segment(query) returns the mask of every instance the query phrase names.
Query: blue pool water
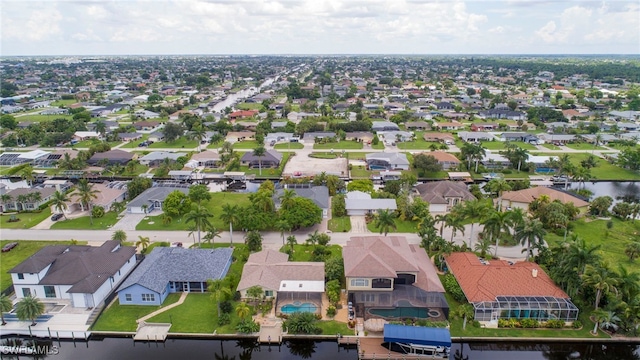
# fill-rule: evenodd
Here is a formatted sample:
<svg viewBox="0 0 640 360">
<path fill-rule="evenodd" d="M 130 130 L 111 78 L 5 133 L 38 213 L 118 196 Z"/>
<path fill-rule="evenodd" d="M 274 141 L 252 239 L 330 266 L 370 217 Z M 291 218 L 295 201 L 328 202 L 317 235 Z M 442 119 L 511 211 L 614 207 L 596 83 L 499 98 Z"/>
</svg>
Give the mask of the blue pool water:
<svg viewBox="0 0 640 360">
<path fill-rule="evenodd" d="M 383 166 L 374 165 L 370 165 L 372 166 L 369 166 L 370 170 L 386 170 L 387 168 Z"/>
<path fill-rule="evenodd" d="M 556 170 L 552 168 L 542 167 L 538 168 L 537 167 L 535 171 L 538 173 L 542 173 L 546 174 L 550 173 L 554 173 Z"/>
<path fill-rule="evenodd" d="M 287 304 L 281 307 L 281 313 L 286 314 L 290 314 L 298 312 L 309 312 L 314 313 L 317 311 L 317 307 L 315 304 L 311 303 L 302 303 L 300 304 Z"/>
</svg>

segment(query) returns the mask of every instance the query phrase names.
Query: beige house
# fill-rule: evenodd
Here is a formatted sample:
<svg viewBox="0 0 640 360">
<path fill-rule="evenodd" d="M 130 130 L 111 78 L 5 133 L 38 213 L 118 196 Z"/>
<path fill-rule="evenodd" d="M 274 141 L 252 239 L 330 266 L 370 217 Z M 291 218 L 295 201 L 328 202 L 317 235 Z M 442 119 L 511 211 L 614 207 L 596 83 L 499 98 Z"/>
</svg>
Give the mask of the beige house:
<svg viewBox="0 0 640 360">
<path fill-rule="evenodd" d="M 542 186 L 538 186 L 532 188 L 515 191 L 508 191 L 503 193 L 501 207 L 502 209 L 517 208 L 528 210 L 529 204 L 542 196 L 547 196 L 551 202 L 558 200 L 564 204 L 568 203 L 572 203 L 579 209 L 581 214 L 587 213 L 589 203 L 567 193 L 546 187 Z"/>
<path fill-rule="evenodd" d="M 111 183 L 93 184 L 93 189 L 95 192 L 96 198 L 91 200 L 91 206 L 99 206 L 104 207 L 105 211 L 109 211 L 113 203 L 124 201 L 126 194 L 126 188 L 120 185 L 117 183 Z M 66 216 L 77 211 L 85 211 L 82 203 L 81 203 L 79 194 L 77 190 L 74 190 L 68 197 L 67 208 L 62 211 Z M 52 213 L 60 213 L 52 204 L 51 209 Z"/>
<path fill-rule="evenodd" d="M 389 320 L 402 318 L 406 316 L 444 320 L 448 317 L 448 306 L 444 296 L 445 291 L 437 275 L 437 271 L 425 250 L 416 245 L 409 244 L 404 236 L 367 236 L 365 237 L 352 237 L 343 248 L 344 267 L 349 301 L 353 303 L 357 317 L 370 318 L 381 318 Z"/>
</svg>

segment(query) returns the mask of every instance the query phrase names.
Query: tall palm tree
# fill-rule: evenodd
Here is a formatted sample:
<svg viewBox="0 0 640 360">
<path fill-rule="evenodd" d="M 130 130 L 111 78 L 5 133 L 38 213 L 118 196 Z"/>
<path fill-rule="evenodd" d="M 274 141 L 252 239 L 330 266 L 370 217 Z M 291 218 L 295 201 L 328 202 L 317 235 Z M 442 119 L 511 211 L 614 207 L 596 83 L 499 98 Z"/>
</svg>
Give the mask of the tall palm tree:
<svg viewBox="0 0 640 360">
<path fill-rule="evenodd" d="M 117 230 L 112 233 L 111 240 L 113 240 L 117 241 L 121 243 L 127 240 L 127 235 L 125 231 L 123 230 Z"/>
<path fill-rule="evenodd" d="M 439 223 L 439 233 L 440 237 L 443 237 L 443 232 L 447 219 L 450 215 L 451 214 L 439 214 L 434 217 L 434 221 L 435 223 Z"/>
<path fill-rule="evenodd" d="M 286 210 L 290 209 L 294 204 L 293 198 L 294 199 L 297 195 L 297 194 L 294 190 L 290 189 L 283 189 L 282 193 L 279 197 L 280 203 L 282 208 Z"/>
<path fill-rule="evenodd" d="M 450 241 L 454 242 L 453 241 L 454 236 L 456 235 L 459 230 L 464 236 L 464 232 L 465 228 L 463 222 L 463 217 L 461 216 L 456 212 L 452 212 L 448 214 L 446 215 L 448 215 L 445 220 L 445 227 L 448 227 L 452 229 L 451 237 Z"/>
<path fill-rule="evenodd" d="M 230 241 L 232 247 L 233 245 L 233 224 L 238 222 L 240 220 L 239 215 L 239 206 L 236 204 L 233 205 L 229 204 L 224 204 L 222 207 L 222 211 L 220 215 L 221 220 L 226 223 L 229 223 L 230 237 Z"/>
<path fill-rule="evenodd" d="M 65 220 L 67 219 L 64 211 L 68 209 L 67 203 L 69 200 L 66 194 L 67 193 L 56 191 L 53 195 L 51 202 L 51 203 L 54 207 L 54 208 L 57 212 L 62 213 Z"/>
<path fill-rule="evenodd" d="M 17 304 L 16 309 L 16 314 L 19 320 L 23 321 L 28 320 L 32 321 L 31 327 L 36 325 L 36 318 L 41 315 L 44 314 L 45 308 L 44 304 L 37 298 L 32 296 L 26 296 L 20 300 Z"/>
<path fill-rule="evenodd" d="M 6 325 L 6 322 L 4 318 L 4 313 L 7 312 L 11 311 L 13 309 L 13 305 L 11 299 L 7 296 L 4 294 L 0 294 L 0 313 L 1 325 Z"/>
<path fill-rule="evenodd" d="M 12 196 L 6 193 L 1 195 L 0 196 L 0 202 L 1 202 L 5 205 L 11 203 L 13 200 Z M 6 211 L 6 206 L 3 206 L 3 211 Z"/>
<path fill-rule="evenodd" d="M 74 167 L 74 162 L 71 158 L 69 153 L 64 153 L 62 158 L 57 161 L 57 166 L 59 169 L 66 170 L 73 170 L 75 166 Z"/>
<path fill-rule="evenodd" d="M 483 234 L 487 235 L 490 239 L 495 240 L 495 251 L 494 256 L 497 257 L 499 244 L 500 239 L 504 233 L 509 233 L 510 227 L 510 217 L 508 212 L 500 212 L 495 210 L 487 217 L 486 217 L 483 223 L 484 227 Z"/>
<path fill-rule="evenodd" d="M 201 245 L 201 230 L 206 228 L 212 226 L 209 220 L 212 215 L 208 209 L 202 206 L 195 205 L 191 211 L 186 214 L 185 221 L 186 223 L 193 222 L 196 227 L 197 232 L 198 236 L 198 242 L 199 248 Z"/>
<path fill-rule="evenodd" d="M 105 136 L 106 132 L 106 125 L 104 121 L 100 120 L 99 120 L 95 122 L 95 131 L 103 137 Z"/>
<path fill-rule="evenodd" d="M 279 231 L 282 237 L 283 245 L 285 245 L 285 232 L 290 231 L 292 227 L 291 226 L 286 220 L 282 219 L 279 219 L 275 224 L 275 229 Z"/>
<path fill-rule="evenodd" d="M 22 206 L 22 210 L 25 210 L 26 208 L 25 203 L 27 203 L 29 199 L 27 194 L 21 194 L 16 197 L 16 202 L 21 204 Z"/>
<path fill-rule="evenodd" d="M 93 189 L 93 184 L 90 184 L 86 178 L 84 178 L 79 180 L 78 185 L 78 193 L 83 211 L 86 205 L 86 210 L 88 210 L 90 215 L 90 222 L 92 226 L 93 224 L 91 212 L 91 204 L 92 200 L 96 199 L 99 191 Z"/>
<path fill-rule="evenodd" d="M 31 186 L 34 179 L 35 179 L 33 166 L 29 165 L 25 165 L 25 166 L 21 168 L 19 172 L 19 176 L 24 180 L 28 182 L 30 186 Z"/>
<path fill-rule="evenodd" d="M 377 211 L 374 222 L 375 227 L 379 229 L 381 235 L 383 232 L 386 237 L 390 229 L 397 229 L 395 221 L 395 214 L 388 209 L 384 210 L 382 209 Z"/>
<path fill-rule="evenodd" d="M 205 138 L 206 134 L 206 129 L 200 125 L 192 127 L 191 131 L 191 135 L 198 143 L 198 151 L 202 150 L 201 149 L 201 143 L 204 138 Z"/>
<path fill-rule="evenodd" d="M 626 267 L 619 263 L 616 277 L 618 278 L 618 282 L 617 287 L 621 297 L 625 299 L 629 299 L 640 298 L 640 271 L 636 271 L 632 272 Z"/>
<path fill-rule="evenodd" d="M 221 298 L 223 295 L 221 290 L 227 286 L 224 286 L 224 280 L 222 279 L 218 279 L 214 280 L 211 279 L 207 280 L 207 291 L 211 293 L 211 297 L 217 302 L 218 317 L 220 313 L 220 306 Z"/>
<path fill-rule="evenodd" d="M 510 191 L 512 186 L 508 184 L 507 181 L 501 178 L 496 178 L 491 180 L 486 184 L 485 188 L 495 193 L 498 198 L 498 210 L 501 211 L 502 209 L 502 195 L 504 191 Z"/>
<path fill-rule="evenodd" d="M 537 219 L 533 219 L 531 220 L 527 220 L 522 224 L 516 227 L 515 234 L 515 238 L 523 247 L 526 243 L 527 248 L 526 251 L 526 261 L 528 261 L 531 253 L 532 244 L 544 243 L 544 235 L 546 235 L 546 232 L 542 223 Z"/>
<path fill-rule="evenodd" d="M 266 150 L 263 145 L 260 145 L 253 150 L 253 155 L 257 157 L 258 157 L 259 163 L 259 173 L 261 176 L 261 160 L 264 155 L 265 155 L 266 151 Z"/>
<path fill-rule="evenodd" d="M 568 175 L 565 179 L 565 190 L 567 189 L 568 185 L 568 176 L 572 173 L 574 165 L 571 162 L 570 155 L 565 153 L 558 157 L 558 167 L 559 165 L 558 173 L 561 175 Z"/>
<path fill-rule="evenodd" d="M 486 202 L 478 200 L 471 200 L 473 201 L 468 201 L 462 206 L 461 211 L 462 215 L 466 220 L 470 220 L 474 221 L 479 219 L 481 220 L 486 214 L 489 209 Z M 468 243 L 469 248 L 473 248 L 474 223 L 472 221 L 470 230 L 469 245 Z"/>
<path fill-rule="evenodd" d="M 617 292 L 617 288 L 616 288 L 618 281 L 606 263 L 600 263 L 595 266 L 587 263 L 585 272 L 581 277 L 584 283 L 584 285 L 589 286 L 596 290 L 596 297 L 594 305 L 595 310 L 598 309 L 602 295 L 612 292 Z"/>
<path fill-rule="evenodd" d="M 212 226 L 206 228 L 206 233 L 203 238 L 205 243 L 210 243 L 213 245 L 214 242 L 216 237 L 220 238 L 221 231 L 216 228 Z"/>
<path fill-rule="evenodd" d="M 287 237 L 286 242 L 288 246 L 289 244 L 291 251 L 292 254 L 294 250 L 294 245 L 298 244 L 297 243 L 297 240 L 295 236 L 293 235 L 291 235 Z"/>
<path fill-rule="evenodd" d="M 594 323 L 594 328 L 592 332 L 593 336 L 597 334 L 597 329 L 599 328 L 599 324 L 607 319 L 607 312 L 604 310 L 600 309 L 596 309 L 591 313 L 591 317 L 593 318 L 595 325 Z"/>
<path fill-rule="evenodd" d="M 138 235 L 139 239 L 136 243 L 136 247 L 140 246 L 141 247 L 143 252 L 146 251 L 147 247 L 148 247 L 150 242 L 150 238 L 148 237 L 139 236 Z"/>
<path fill-rule="evenodd" d="M 275 207 L 271 191 L 259 191 L 250 195 L 250 199 L 253 205 L 257 208 L 264 212 L 268 212 L 269 213 L 275 211 Z"/>
</svg>

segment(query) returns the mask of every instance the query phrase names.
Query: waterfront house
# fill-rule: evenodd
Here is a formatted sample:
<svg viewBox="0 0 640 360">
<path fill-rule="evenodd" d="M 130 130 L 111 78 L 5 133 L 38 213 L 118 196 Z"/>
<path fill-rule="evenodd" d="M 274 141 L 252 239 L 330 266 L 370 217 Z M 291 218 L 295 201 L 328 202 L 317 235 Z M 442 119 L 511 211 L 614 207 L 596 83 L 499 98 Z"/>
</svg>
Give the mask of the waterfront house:
<svg viewBox="0 0 640 360">
<path fill-rule="evenodd" d="M 146 190 L 131 201 L 127 206 L 127 213 L 142 214 L 150 213 L 155 209 L 161 209 L 164 201 L 169 194 L 174 191 L 180 191 L 188 195 L 188 188 L 178 187 L 153 187 Z"/>
<path fill-rule="evenodd" d="M 207 280 L 218 280 L 225 277 L 232 262 L 232 248 L 202 249 L 188 249 L 181 247 L 155 247 L 123 283 L 117 290 L 118 298 L 121 305 L 161 305 L 169 293 L 184 292 L 207 292 Z"/>
<path fill-rule="evenodd" d="M 574 196 L 568 193 L 543 186 L 539 186 L 531 188 L 515 191 L 507 191 L 502 194 L 502 201 L 501 208 L 503 209 L 520 208 L 527 211 L 531 203 L 542 196 L 547 196 L 551 202 L 555 201 L 559 201 L 564 204 L 571 203 L 583 214 L 588 210 L 589 203 Z"/>
<path fill-rule="evenodd" d="M 176 152 L 178 153 L 162 151 L 154 151 L 150 153 L 139 158 L 140 164 L 151 167 L 159 166 L 160 165 L 167 161 L 171 164 L 175 163 L 178 158 L 188 155 L 185 153 Z"/>
<path fill-rule="evenodd" d="M 379 210 L 391 210 L 395 211 L 397 209 L 397 205 L 395 199 L 372 199 L 371 195 L 367 193 L 359 191 L 350 191 L 352 192 L 347 192 L 345 200 L 345 205 L 348 216 L 363 216 L 367 214 L 371 214 L 376 212 Z"/>
<path fill-rule="evenodd" d="M 327 186 L 312 186 L 305 184 L 299 184 L 297 185 L 285 185 L 285 187 L 295 192 L 297 196 L 303 197 L 312 200 L 318 207 L 322 209 L 323 217 L 324 218 L 328 217 L 329 199 L 329 194 Z M 274 193 L 273 197 L 274 203 L 278 210 L 280 207 L 280 196 L 284 193 L 284 188 L 277 188 Z"/>
<path fill-rule="evenodd" d="M 394 152 L 392 153 L 378 152 L 376 153 L 369 153 L 365 155 L 366 161 L 369 169 L 374 170 L 409 170 L 409 162 L 405 154 L 401 153 Z"/>
<path fill-rule="evenodd" d="M 253 152 L 245 152 L 241 158 L 241 166 L 247 166 L 250 168 L 278 168 L 282 160 L 283 155 L 275 150 L 270 149 L 270 150 L 265 151 L 264 155 L 259 157 L 253 154 Z"/>
<path fill-rule="evenodd" d="M 124 165 L 133 159 L 134 155 L 133 153 L 125 151 L 119 149 L 115 149 L 104 152 L 100 152 L 96 153 L 89 159 L 87 161 L 88 164 L 93 166 L 100 165 L 103 163 L 106 163 L 106 165 L 112 165 L 116 164 L 120 165 Z"/>
<path fill-rule="evenodd" d="M 415 244 L 409 244 L 404 236 L 365 236 L 363 237 L 351 237 L 343 248 L 343 254 L 348 300 L 353 303 L 357 317 L 362 317 L 366 320 L 370 318 L 382 318 L 388 320 L 400 320 L 407 317 L 416 318 L 427 318 L 444 321 L 448 318 L 448 306 L 444 296 L 445 291 L 437 275 L 437 270 L 424 249 Z"/>
<path fill-rule="evenodd" d="M 33 296 L 45 301 L 55 302 L 55 298 L 70 300 L 72 306 L 78 308 L 92 308 L 100 305 L 113 289 L 126 277 L 136 264 L 136 251 L 134 246 L 122 246 L 116 241 L 106 241 L 99 247 L 83 245 L 56 245 L 46 246 L 10 270 L 15 293 L 18 299 L 28 296 Z"/>
<path fill-rule="evenodd" d="M 429 204 L 429 211 L 432 213 L 445 213 L 451 210 L 452 207 L 461 202 L 467 201 L 471 201 L 476 199 L 464 183 L 453 181 L 436 181 L 417 185 L 415 189 L 420 197 Z"/>
<path fill-rule="evenodd" d="M 207 168 L 217 168 L 220 164 L 220 155 L 216 152 L 208 150 L 192 155 L 190 160 L 185 166 L 192 168 L 202 167 Z"/>
<path fill-rule="evenodd" d="M 373 121 L 372 124 L 372 131 L 376 132 L 381 131 L 399 131 L 400 129 L 397 124 L 389 121 Z"/>
<path fill-rule="evenodd" d="M 243 268 L 242 275 L 236 290 L 240 293 L 242 299 L 248 299 L 247 289 L 257 286 L 262 289 L 264 298 L 275 298 L 276 314 L 289 314 L 298 310 L 322 314 L 322 295 L 324 291 L 325 270 L 323 262 L 294 262 L 288 261 L 289 255 L 270 249 L 266 249 L 250 255 Z"/>
<path fill-rule="evenodd" d="M 460 160 L 454 155 L 450 153 L 442 151 L 434 151 L 430 152 L 426 152 L 421 154 L 434 157 L 437 161 L 442 167 L 442 169 L 446 171 L 446 170 L 455 169 L 460 165 Z"/>
<path fill-rule="evenodd" d="M 553 320 L 563 320 L 570 323 L 577 320 L 579 310 L 571 301 L 570 297 L 556 285 L 540 266 L 533 262 L 524 261 L 520 262 L 501 260 L 488 260 L 480 258 L 473 253 L 468 252 L 464 253 L 458 252 L 445 257 L 445 261 L 449 272 L 456 278 L 466 298 L 474 306 L 474 320 L 479 321 L 489 327 L 497 327 L 498 319 L 534 319 L 540 321 Z"/>
</svg>

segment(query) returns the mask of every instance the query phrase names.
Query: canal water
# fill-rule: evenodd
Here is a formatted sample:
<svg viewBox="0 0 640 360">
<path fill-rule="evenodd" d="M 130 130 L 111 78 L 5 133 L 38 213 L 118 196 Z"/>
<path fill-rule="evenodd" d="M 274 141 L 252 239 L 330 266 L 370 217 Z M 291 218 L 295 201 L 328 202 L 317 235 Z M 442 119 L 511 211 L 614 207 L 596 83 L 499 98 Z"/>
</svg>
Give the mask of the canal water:
<svg viewBox="0 0 640 360">
<path fill-rule="evenodd" d="M 311 359 L 318 360 L 357 360 L 357 353 L 354 347 L 350 349 L 339 347 L 335 341 L 316 342 L 303 340 L 286 342 L 281 346 L 259 346 L 252 340 L 227 340 L 169 339 L 164 343 L 153 343 L 134 342 L 128 338 L 106 338 L 92 340 L 88 342 L 61 342 L 53 341 L 54 353 L 40 358 L 59 360 L 163 360 L 186 359 L 267 360 Z M 622 360 L 640 360 L 640 346 L 636 344 L 615 344 L 547 343 L 475 343 L 453 344 L 450 360 L 553 360 L 557 359 Z M 1 359 L 15 359 L 15 357 L 0 354 Z M 376 358 L 387 359 L 389 354 L 385 353 Z M 392 353 L 400 359 L 402 354 Z"/>
<path fill-rule="evenodd" d="M 270 86 L 277 78 L 268 78 L 257 88 L 248 88 L 241 90 L 236 93 L 228 95 L 225 99 L 220 102 L 216 104 L 212 108 L 214 112 L 221 112 L 227 107 L 233 107 L 237 103 L 241 101 L 259 93 L 261 89 Z"/>
<path fill-rule="evenodd" d="M 632 181 L 628 182 L 585 182 L 584 185 L 576 182 L 570 184 L 569 187 L 573 189 L 585 188 L 593 192 L 593 198 L 601 196 L 611 196 L 615 202 L 621 201 L 634 202 L 640 202 L 640 182 L 635 182 Z"/>
</svg>

